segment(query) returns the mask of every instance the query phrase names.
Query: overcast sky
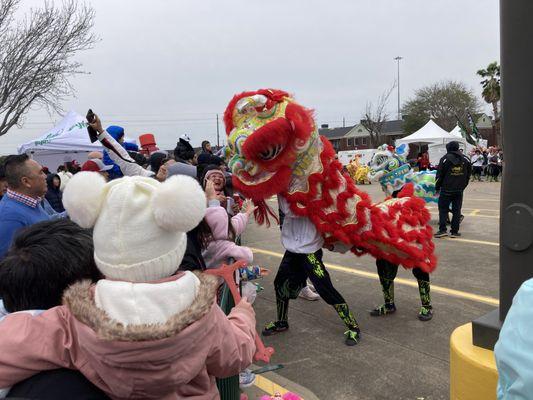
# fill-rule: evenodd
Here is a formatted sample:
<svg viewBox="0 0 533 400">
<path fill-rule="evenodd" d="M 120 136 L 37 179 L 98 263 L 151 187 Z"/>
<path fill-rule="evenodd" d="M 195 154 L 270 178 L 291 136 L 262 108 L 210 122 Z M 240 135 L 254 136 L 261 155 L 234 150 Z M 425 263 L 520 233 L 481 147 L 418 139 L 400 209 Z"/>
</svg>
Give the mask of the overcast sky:
<svg viewBox="0 0 533 400">
<path fill-rule="evenodd" d="M 236 92 L 268 87 L 279 88 L 294 94 L 300 103 L 316 110 L 318 122 L 341 127 L 343 117 L 350 126 L 359 120 L 367 102 L 372 101 L 393 84 L 397 75 L 395 56 L 403 56 L 400 66 L 401 100 L 407 100 L 419 88 L 437 81 L 450 79 L 462 81 L 479 95 L 481 91 L 476 71 L 499 58 L 499 20 L 497 0 L 272 0 L 150 0 L 94 0 L 89 2 L 96 11 L 95 31 L 102 40 L 92 49 L 78 56 L 88 74 L 72 78 L 77 95 L 64 103 L 65 110 L 74 110 L 83 115 L 90 107 L 101 116 L 105 125 L 115 124 L 124 126 L 129 138 L 148 132 L 154 133 L 161 148 L 173 148 L 180 134 L 189 133 L 195 146 L 205 138 L 216 144 L 216 113 L 222 114 L 227 103 Z M 0 138 L 0 154 L 14 152 L 17 145 L 39 136 L 61 118 L 57 115 L 50 116 L 36 109 L 28 114 L 23 129 L 14 129 Z M 389 101 L 390 114 L 395 117 L 397 100 L 395 91 Z M 39 6 L 43 0 L 23 0 L 23 9 Z M 220 122 L 221 144 L 224 138 L 224 127 Z"/>
</svg>

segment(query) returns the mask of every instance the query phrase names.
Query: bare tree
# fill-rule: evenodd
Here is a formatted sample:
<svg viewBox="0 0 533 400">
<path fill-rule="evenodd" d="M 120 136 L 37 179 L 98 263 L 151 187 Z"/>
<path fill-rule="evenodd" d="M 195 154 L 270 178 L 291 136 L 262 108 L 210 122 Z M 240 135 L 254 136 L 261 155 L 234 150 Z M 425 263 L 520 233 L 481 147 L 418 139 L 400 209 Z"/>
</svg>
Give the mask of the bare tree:
<svg viewBox="0 0 533 400">
<path fill-rule="evenodd" d="M 386 109 L 389 97 L 396 86 L 395 82 L 391 87 L 380 95 L 375 105 L 371 102 L 367 102 L 361 123 L 366 128 L 370 135 L 370 144 L 372 148 L 378 147 L 381 143 L 381 135 L 383 127 L 389 116 Z"/>
<path fill-rule="evenodd" d="M 45 107 L 48 111 L 62 112 L 61 101 L 75 92 L 68 79 L 77 74 L 84 72 L 80 70 L 81 64 L 72 59 L 77 52 L 91 48 L 98 39 L 91 32 L 94 22 L 95 11 L 89 6 L 84 4 L 80 5 L 76 0 L 68 0 L 59 8 L 53 6 L 52 2 L 45 2 L 41 8 L 31 10 L 22 20 L 15 21 L 14 14 L 21 0 L 0 0 L 0 136 L 4 135 L 15 125 L 21 125 L 23 116 L 31 106 Z"/>
</svg>

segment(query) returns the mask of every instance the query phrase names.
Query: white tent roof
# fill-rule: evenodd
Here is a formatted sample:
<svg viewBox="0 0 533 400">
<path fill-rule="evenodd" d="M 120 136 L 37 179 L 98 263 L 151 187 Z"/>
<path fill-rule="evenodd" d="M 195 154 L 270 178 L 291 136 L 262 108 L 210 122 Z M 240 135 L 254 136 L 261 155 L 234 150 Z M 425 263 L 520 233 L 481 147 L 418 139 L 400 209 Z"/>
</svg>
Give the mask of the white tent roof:
<svg viewBox="0 0 533 400">
<path fill-rule="evenodd" d="M 85 118 L 71 110 L 55 127 L 46 132 L 39 138 L 26 143 L 18 147 L 19 154 L 32 152 L 34 153 L 49 152 L 90 151 L 101 151 L 102 147 L 99 142 L 91 143 L 89 137 L 87 130 L 87 125 Z"/>
<path fill-rule="evenodd" d="M 464 139 L 459 138 L 455 136 L 443 129 L 438 126 L 434 121 L 430 119 L 424 126 L 417 131 L 410 135 L 406 137 L 396 140 L 396 146 L 406 143 L 406 144 L 413 143 L 425 144 L 436 143 L 446 143 L 453 140 L 460 141 L 464 141 Z"/>
<path fill-rule="evenodd" d="M 460 125 L 456 125 L 452 131 L 449 133 L 458 138 L 463 138 L 461 128 L 458 126 Z"/>
</svg>

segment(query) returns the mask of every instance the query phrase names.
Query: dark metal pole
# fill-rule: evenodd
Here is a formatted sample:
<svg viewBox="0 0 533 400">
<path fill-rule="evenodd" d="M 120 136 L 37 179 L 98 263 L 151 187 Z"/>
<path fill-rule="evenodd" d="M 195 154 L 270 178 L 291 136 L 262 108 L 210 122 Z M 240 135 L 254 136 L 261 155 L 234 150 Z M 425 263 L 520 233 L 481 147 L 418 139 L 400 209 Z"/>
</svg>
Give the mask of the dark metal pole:
<svg viewBox="0 0 533 400">
<path fill-rule="evenodd" d="M 473 321 L 473 341 L 475 345 L 492 349 L 499 335 L 499 329 L 506 316 L 516 292 L 522 283 L 533 276 L 533 188 L 533 166 L 530 149 L 528 145 L 530 138 L 530 118 L 533 107 L 532 89 L 533 85 L 533 58 L 530 53 L 533 46 L 533 25 L 530 20 L 533 13 L 533 0 L 500 0 L 501 87 L 502 98 L 501 129 L 505 159 L 501 191 L 500 220 L 500 304 L 499 309 Z"/>
<path fill-rule="evenodd" d="M 504 320 L 512 303 L 513 296 L 523 282 L 533 276 L 533 189 L 533 165 L 529 146 L 531 113 L 533 109 L 533 58 L 531 52 L 533 48 L 533 26 L 531 19 L 533 12 L 533 2 L 529 0 L 500 0 L 501 38 L 501 67 L 502 111 L 501 128 L 505 158 L 502 183 L 500 234 L 500 320 Z"/>
</svg>

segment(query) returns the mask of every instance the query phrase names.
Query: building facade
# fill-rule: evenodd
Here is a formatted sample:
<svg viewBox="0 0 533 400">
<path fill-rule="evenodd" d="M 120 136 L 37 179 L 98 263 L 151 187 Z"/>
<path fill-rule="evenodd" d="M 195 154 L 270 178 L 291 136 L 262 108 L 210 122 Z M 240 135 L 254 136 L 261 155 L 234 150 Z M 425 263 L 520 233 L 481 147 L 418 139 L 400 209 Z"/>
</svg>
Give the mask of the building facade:
<svg viewBox="0 0 533 400">
<path fill-rule="evenodd" d="M 332 144 L 336 151 L 357 150 L 371 148 L 370 133 L 361 122 L 353 126 L 345 127 L 331 128 L 327 125 L 322 125 L 319 130 L 319 134 L 325 136 Z M 403 131 L 403 120 L 394 120 L 392 121 L 386 121 L 383 125 L 378 145 L 383 144 L 393 144 L 396 139 L 406 136 Z"/>
</svg>

